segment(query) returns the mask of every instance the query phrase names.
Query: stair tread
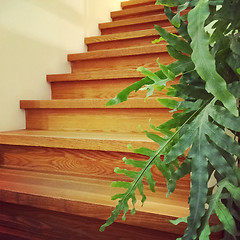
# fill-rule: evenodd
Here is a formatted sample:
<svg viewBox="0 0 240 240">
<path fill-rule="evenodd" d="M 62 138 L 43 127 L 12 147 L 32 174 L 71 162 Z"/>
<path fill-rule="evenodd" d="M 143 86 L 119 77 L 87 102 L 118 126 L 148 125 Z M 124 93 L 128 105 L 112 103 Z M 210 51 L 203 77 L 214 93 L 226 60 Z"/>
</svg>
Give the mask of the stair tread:
<svg viewBox="0 0 240 240">
<path fill-rule="evenodd" d="M 121 79 L 136 78 L 140 78 L 145 76 L 140 72 L 135 69 L 127 69 L 123 70 L 125 71 L 112 69 L 107 71 L 101 69 L 97 71 L 83 71 L 75 73 L 65 74 L 51 74 L 47 75 L 47 81 L 49 82 L 70 81 L 77 81 L 84 80 L 82 81 L 89 80 L 96 80 L 117 79 Z M 151 70 L 154 72 L 159 71 L 159 68 L 152 68 Z"/>
<path fill-rule="evenodd" d="M 108 151 L 129 152 L 133 151 L 129 149 L 127 147 L 128 144 L 132 144 L 134 148 L 138 148 L 144 146 L 149 148 L 156 149 L 158 145 L 148 138 L 142 133 L 116 133 L 97 131 L 98 132 L 72 131 L 58 131 L 36 130 L 18 130 L 14 131 L 0 132 L 0 144 L 9 145 L 29 146 L 46 147 L 61 148 L 80 149 L 97 150 Z"/>
<path fill-rule="evenodd" d="M 76 99 L 44 100 L 21 100 L 20 103 L 20 108 L 23 109 L 28 109 L 35 108 L 39 109 L 44 108 L 60 108 L 64 109 L 65 108 L 69 109 L 80 108 L 78 109 L 85 108 L 166 108 L 157 101 L 158 98 L 152 97 L 151 96 L 145 103 L 143 98 L 131 98 L 126 102 L 109 107 L 106 107 L 106 102 L 107 104 L 108 99 Z"/>
<path fill-rule="evenodd" d="M 165 14 L 156 14 L 158 15 L 147 16 L 130 19 L 124 20 L 120 20 L 111 22 L 101 23 L 99 24 L 99 28 L 100 30 L 108 28 L 120 27 L 130 25 L 140 24 L 145 23 L 154 22 L 163 20 L 167 20 L 168 19 Z"/>
<path fill-rule="evenodd" d="M 121 190 L 109 187 L 111 182 L 107 180 L 91 179 L 78 177 L 57 175 L 15 170 L 1 169 L 0 174 L 0 183 L 1 187 L 0 194 L 0 200 L 15 203 L 14 200 L 19 204 L 42 208 L 78 215 L 83 215 L 100 219 L 105 219 L 110 215 L 112 207 L 116 206 L 116 201 L 113 201 L 109 198 Z M 148 197 L 148 199 L 142 208 L 139 200 L 136 206 L 138 214 L 135 216 L 142 215 L 147 215 L 137 222 L 134 216 L 128 219 L 132 224 L 136 224 L 154 229 L 158 227 L 162 224 L 158 219 L 157 224 L 149 221 L 148 217 L 157 218 L 161 217 L 171 218 L 186 217 L 188 214 L 188 200 L 187 202 L 188 191 L 184 190 L 180 190 L 172 195 L 168 198 L 165 197 L 166 193 L 166 189 L 162 187 L 157 187 L 155 193 L 153 193 L 145 187 L 145 192 Z M 39 197 L 42 201 L 36 201 Z M 141 199 L 138 195 L 137 199 Z"/>
<path fill-rule="evenodd" d="M 84 53 L 70 54 L 68 56 L 68 61 L 73 62 L 73 61 L 86 60 L 97 59 L 110 58 L 119 57 L 141 55 L 155 53 L 167 52 L 166 43 L 160 43 L 162 44 L 150 45 L 145 45 L 144 48 L 142 46 L 138 47 L 133 47 L 114 49 L 110 49 L 93 51 Z"/>
<path fill-rule="evenodd" d="M 112 19 L 119 17 L 133 15 L 140 14 L 153 11 L 156 10 L 160 10 L 162 13 L 164 10 L 164 6 L 162 5 L 152 5 L 148 6 L 144 6 L 136 7 L 133 9 L 125 9 L 117 11 L 111 12 L 111 18 L 114 18 Z"/>
<path fill-rule="evenodd" d="M 121 7 L 123 8 L 125 7 L 137 5 L 147 3 L 151 3 L 155 4 L 156 2 L 156 0 L 129 0 L 131 1 L 127 1 L 121 2 Z"/>
<path fill-rule="evenodd" d="M 146 29 L 148 30 L 143 30 L 128 32 L 112 34 L 108 34 L 100 36 L 90 37 L 85 38 L 85 44 L 89 44 L 103 42 L 115 41 L 122 40 L 139 38 L 151 36 L 159 36 L 157 30 L 153 29 Z M 168 32 L 175 33 L 177 32 L 176 28 L 172 27 L 167 27 L 165 28 Z"/>
</svg>

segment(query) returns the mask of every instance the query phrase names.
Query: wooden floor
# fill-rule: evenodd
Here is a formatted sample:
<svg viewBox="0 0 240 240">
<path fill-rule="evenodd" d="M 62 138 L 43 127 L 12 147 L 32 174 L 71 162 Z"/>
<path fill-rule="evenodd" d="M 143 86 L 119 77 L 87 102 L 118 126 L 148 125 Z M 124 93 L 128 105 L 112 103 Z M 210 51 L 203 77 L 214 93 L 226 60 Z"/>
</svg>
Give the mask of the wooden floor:
<svg viewBox="0 0 240 240">
<path fill-rule="evenodd" d="M 154 239 L 172 240 L 183 235 L 186 226 L 182 224 L 173 227 L 169 220 L 187 216 L 189 212 L 188 207 L 188 198 L 190 182 L 188 176 L 179 181 L 176 192 L 166 199 L 166 181 L 156 168 L 151 169 L 156 183 L 156 193 L 152 194 L 144 182 L 148 199 L 143 208 L 139 202 L 137 206 L 137 213 L 133 216 L 128 216 L 125 223 L 120 218 L 102 234 L 98 230 L 111 213 L 117 203 L 110 200 L 117 190 L 110 187 L 111 181 L 126 180 L 126 178 L 114 173 L 114 167 L 127 168 L 121 159 L 125 157 L 146 161 L 145 157 L 134 153 L 126 145 L 131 144 L 133 148 L 147 147 L 155 150 L 159 146 L 138 129 L 153 131 L 149 126 L 149 117 L 153 124 L 160 124 L 171 118 L 171 112 L 155 100 L 160 97 L 166 97 L 163 93 L 156 93 L 145 102 L 145 93 L 141 91 L 130 95 L 128 102 L 112 107 L 105 107 L 106 102 L 127 86 L 144 77 L 137 69 L 140 65 L 155 71 L 159 70 L 156 60 L 159 56 L 161 64 L 169 64 L 174 60 L 168 55 L 165 42 L 153 46 L 152 41 L 159 37 L 153 25 L 157 24 L 165 28 L 170 32 L 176 33 L 175 29 L 171 26 L 164 13 L 162 6 L 155 6 L 155 0 L 132 0 L 121 3 L 122 10 L 111 13 L 112 22 L 98 24 L 102 35 L 84 38 L 88 51 L 84 53 L 69 54 L 68 59 L 72 68 L 72 73 L 47 75 L 47 81 L 51 86 L 52 100 L 22 100 L 19 107 L 26 111 L 26 129 L 16 130 L 0 133 L 0 240 L 136 240 Z M 221 239 L 217 234 L 210 239 Z"/>
</svg>

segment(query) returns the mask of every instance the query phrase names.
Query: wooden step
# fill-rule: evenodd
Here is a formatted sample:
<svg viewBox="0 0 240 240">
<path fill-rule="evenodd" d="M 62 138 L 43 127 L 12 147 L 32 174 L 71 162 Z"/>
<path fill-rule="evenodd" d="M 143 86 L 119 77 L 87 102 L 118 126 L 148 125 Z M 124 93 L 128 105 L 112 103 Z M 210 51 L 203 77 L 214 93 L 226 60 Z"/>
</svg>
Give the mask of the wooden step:
<svg viewBox="0 0 240 240">
<path fill-rule="evenodd" d="M 130 32 L 111 34 L 93 37 L 91 37 L 85 38 L 85 43 L 88 47 L 88 51 L 92 51 L 96 50 L 107 49 L 122 48 L 129 47 L 147 45 L 151 45 L 152 41 L 159 38 L 159 36 L 158 32 L 154 29 L 151 29 L 147 30 L 143 30 Z M 176 28 L 172 27 L 166 27 L 165 29 L 169 32 L 174 33 L 176 34 L 177 32 Z"/>
<path fill-rule="evenodd" d="M 72 71 L 73 73 L 80 72 L 98 71 L 104 69 L 106 72 L 112 70 L 120 70 L 124 71 L 127 69 L 136 69 L 140 66 L 144 66 L 146 68 L 155 69 L 159 66 L 156 60 L 159 56 L 161 59 L 161 64 L 169 64 L 175 60 L 167 53 L 166 44 L 164 43 L 160 43 L 162 44 L 150 45 L 144 47 L 138 47 L 122 48 L 111 50 L 112 49 L 93 51 L 85 53 L 73 54 L 68 55 L 68 59 L 71 63 Z"/>
<path fill-rule="evenodd" d="M 153 124 L 160 124 L 170 119 L 172 115 L 169 111 L 169 109 L 163 108 L 122 108 L 118 106 L 114 108 L 83 108 L 75 106 L 70 106 L 65 108 L 60 106 L 56 107 L 57 104 L 61 104 L 60 100 L 54 100 L 59 102 L 52 107 L 44 108 L 25 108 L 26 118 L 26 129 L 31 130 L 70 131 L 98 131 L 99 133 L 104 132 L 110 132 L 114 133 L 123 132 L 131 132 L 135 133 L 139 132 L 139 125 L 144 130 L 152 131 L 149 125 L 149 119 L 151 119 Z"/>
<path fill-rule="evenodd" d="M 33 173 L 29 171 L 18 171 L 6 169 L 1 169 L 0 174 L 0 186 L 1 184 L 0 197 L 1 201 L 24 205 L 53 211 L 98 219 L 104 220 L 110 215 L 111 211 L 115 205 L 117 201 L 111 201 L 110 196 L 120 191 L 110 187 L 110 181 L 83 178 L 67 176 L 62 176 L 39 173 Z M 147 187 L 145 191 L 148 197 L 148 201 L 141 208 L 141 203 L 136 204 L 137 214 L 127 218 L 127 221 L 122 223 L 129 225 L 179 234 L 183 233 L 185 225 L 181 225 L 173 228 L 169 221 L 171 219 L 175 219 L 179 217 L 185 217 L 188 215 L 187 192 L 183 191 L 173 194 L 169 198 L 165 198 L 166 192 L 164 188 L 156 187 L 156 193 L 151 193 Z M 116 222 L 122 222 L 120 218 Z"/>
<path fill-rule="evenodd" d="M 113 21 L 123 20 L 126 19 L 130 19 L 140 17 L 155 15 L 157 14 L 164 13 L 164 6 L 160 5 L 146 5 L 148 6 L 143 6 L 135 7 L 134 9 L 130 8 L 131 9 L 126 9 L 118 11 L 111 12 L 111 17 Z"/>
<path fill-rule="evenodd" d="M 171 24 L 168 20 L 165 14 L 156 14 L 158 15 L 147 16 L 143 16 L 136 18 L 116 21 L 104 23 L 99 24 L 99 28 L 101 31 L 102 35 L 109 34 L 120 33 L 134 31 L 150 29 L 154 29 L 154 25 L 159 25 L 162 27 L 171 26 Z"/>
<path fill-rule="evenodd" d="M 74 176 L 94 179 L 114 181 L 129 181 L 129 179 L 122 174 L 113 173 L 116 166 L 122 169 L 132 170 L 136 171 L 136 169 L 125 164 L 121 159 L 124 157 L 141 161 L 145 161 L 149 158 L 144 156 L 127 152 L 120 152 L 97 150 L 74 149 L 64 148 L 38 147 L 34 146 L 0 145 L 1 163 L 1 168 L 8 169 L 15 169 L 41 173 L 56 174 L 64 176 Z M 166 187 L 166 181 L 156 167 L 157 166 L 153 166 L 151 171 L 156 182 L 156 186 Z M 178 188 L 181 189 L 189 190 L 190 184 L 189 175 L 178 181 Z M 147 185 L 145 179 L 143 184 Z"/>
<path fill-rule="evenodd" d="M 115 105 L 110 107 L 106 107 L 106 105 L 107 99 L 78 99 L 70 100 L 72 99 L 56 100 L 21 100 L 20 103 L 20 108 L 23 109 L 78 109 L 98 109 L 115 108 L 120 109 L 118 108 L 128 109 L 132 108 L 143 109 L 147 108 L 152 109 L 150 108 L 157 109 L 161 109 L 165 108 L 164 106 L 160 104 L 157 100 L 157 98 L 150 98 L 145 103 L 144 98 L 132 98 L 128 101 L 126 102 L 121 103 L 123 104 Z"/>
<path fill-rule="evenodd" d="M 139 6 L 152 5 L 156 3 L 156 0 L 129 0 L 131 1 L 127 1 L 121 2 L 121 7 L 124 9 L 131 8 Z"/>
<path fill-rule="evenodd" d="M 148 147 L 146 148 L 156 149 L 158 145 L 145 136 L 145 134 L 141 133 L 121 133 L 93 132 L 84 132 L 76 131 L 72 132 L 68 131 L 52 131 L 30 130 L 20 130 L 14 131 L 1 132 L 0 137 L 0 144 L 7 145 L 22 146 L 45 147 L 54 148 L 77 149 L 94 150 L 107 151 L 128 152 L 132 152 L 132 150 L 128 149 L 126 145 L 131 144 L 135 148 L 139 148 L 143 146 Z"/>
<path fill-rule="evenodd" d="M 57 81 L 51 83 L 52 99 L 105 99 L 105 102 L 114 97 L 121 91 L 141 78 L 135 78 L 123 79 L 101 80 L 102 81 L 96 80 L 88 81 L 76 80 L 78 79 L 72 81 L 67 78 L 62 78 L 66 81 L 61 81 L 57 82 Z M 142 98 L 142 99 L 146 97 L 147 91 L 143 91 L 139 90 L 140 91 L 130 93 L 129 99 L 134 98 Z M 162 92 L 155 91 L 152 97 L 159 98 L 166 97 L 166 90 L 160 91 Z M 172 81 L 167 84 L 168 87 L 173 84 L 177 84 L 178 80 Z M 98 86 L 101 85 L 101 87 Z"/>
</svg>

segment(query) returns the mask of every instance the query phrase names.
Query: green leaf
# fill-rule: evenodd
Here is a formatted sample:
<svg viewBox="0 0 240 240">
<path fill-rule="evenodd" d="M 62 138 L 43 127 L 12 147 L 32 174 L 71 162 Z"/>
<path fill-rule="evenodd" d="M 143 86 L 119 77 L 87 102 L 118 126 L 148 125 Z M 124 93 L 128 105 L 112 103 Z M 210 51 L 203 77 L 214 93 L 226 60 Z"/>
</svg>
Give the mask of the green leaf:
<svg viewBox="0 0 240 240">
<path fill-rule="evenodd" d="M 211 142 L 210 145 L 205 147 L 204 152 L 207 157 L 214 168 L 225 178 L 230 180 L 233 184 L 237 184 L 237 177 L 236 177 L 233 169 L 232 166 L 229 165 L 227 161 L 220 153 L 213 142 Z"/>
<path fill-rule="evenodd" d="M 188 42 L 185 41 L 179 37 L 171 34 L 169 33 L 164 29 L 157 25 L 155 25 L 155 28 L 158 32 L 160 36 L 164 38 L 167 42 L 177 50 L 184 53 L 189 54 L 193 53 L 192 52 L 192 50 Z"/>
<path fill-rule="evenodd" d="M 179 102 L 173 99 L 167 99 L 161 98 L 163 99 L 158 99 L 158 100 L 161 104 L 167 108 L 171 109 L 175 109 L 179 104 Z"/>
<path fill-rule="evenodd" d="M 190 203 L 189 201 L 190 210 L 190 214 L 188 218 L 188 226 L 182 239 L 184 240 L 188 239 L 188 240 L 197 238 L 197 231 L 201 224 L 201 219 L 205 212 L 205 205 L 207 198 L 208 186 L 207 188 L 208 176 L 208 165 L 202 150 L 204 146 L 205 138 L 200 129 L 197 136 L 194 141 L 193 145 L 188 155 L 192 160 L 192 168 L 190 197 Z"/>
<path fill-rule="evenodd" d="M 175 225 L 178 225 L 180 223 L 187 223 L 187 217 L 183 218 L 179 218 L 175 220 L 170 220 L 171 223 Z"/>
<path fill-rule="evenodd" d="M 238 67 L 237 72 L 240 76 L 240 68 L 239 69 Z"/>
<path fill-rule="evenodd" d="M 179 28 L 181 26 L 180 13 L 184 10 L 189 6 L 189 2 L 187 1 L 181 5 L 178 5 L 177 14 L 171 19 L 171 23 L 177 28 Z"/>
<path fill-rule="evenodd" d="M 234 236 L 237 236 L 238 234 L 238 233 L 235 222 L 231 214 L 224 204 L 220 201 L 222 200 L 218 200 L 217 204 L 215 206 L 215 211 L 219 219 L 223 224 L 225 230 L 229 233 Z"/>
<path fill-rule="evenodd" d="M 171 7 L 176 6 L 177 6 L 178 2 L 177 0 L 156 0 L 156 3 L 154 4 L 158 5 L 162 5 Z"/>
<path fill-rule="evenodd" d="M 209 50 L 209 40 L 207 35 L 204 29 L 204 24 L 209 15 L 209 11 L 208 0 L 200 0 L 195 8 L 189 12 L 188 19 L 188 29 L 190 36 L 192 40 L 191 46 L 193 50 L 191 57 L 195 65 L 196 70 L 202 79 L 206 81 L 206 90 L 214 95 L 218 99 L 222 102 L 227 109 L 236 116 L 238 116 L 238 111 L 236 105 L 236 100 L 234 96 L 228 91 L 226 83 L 224 79 L 217 73 L 215 59 L 211 54 Z"/>
<path fill-rule="evenodd" d="M 177 181 L 185 176 L 190 173 L 191 169 L 191 160 L 187 158 L 184 161 L 180 166 L 175 172 L 171 174 L 170 178 L 167 183 L 168 193 L 167 192 L 167 197 L 174 191 L 176 187 L 176 183 Z"/>
<path fill-rule="evenodd" d="M 210 111 L 210 116 L 218 123 L 223 126 L 227 128 L 235 131 L 240 132 L 240 118 L 233 115 L 225 108 L 221 106 L 217 106 L 217 105 L 213 107 L 211 113 Z"/>
<path fill-rule="evenodd" d="M 211 233 L 210 228 L 208 223 L 203 230 L 199 238 L 199 240 L 209 240 L 209 237 Z"/>
<path fill-rule="evenodd" d="M 158 82 L 162 80 L 158 77 L 158 76 L 148 69 L 143 67 L 138 67 L 137 71 L 140 71 L 146 76 L 155 82 Z"/>
</svg>

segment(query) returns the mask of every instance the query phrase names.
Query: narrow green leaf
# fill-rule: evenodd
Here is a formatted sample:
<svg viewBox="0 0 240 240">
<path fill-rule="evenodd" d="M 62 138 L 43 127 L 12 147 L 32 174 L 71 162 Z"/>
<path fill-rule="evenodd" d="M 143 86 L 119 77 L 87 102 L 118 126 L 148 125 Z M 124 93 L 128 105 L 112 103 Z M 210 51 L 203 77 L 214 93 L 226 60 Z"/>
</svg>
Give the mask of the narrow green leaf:
<svg viewBox="0 0 240 240">
<path fill-rule="evenodd" d="M 202 144 L 206 141 L 200 129 L 198 134 L 188 155 L 192 160 L 192 168 L 190 197 L 190 203 L 189 201 L 190 210 L 190 214 L 188 218 L 188 226 L 182 239 L 184 240 L 197 239 L 197 231 L 201 224 L 201 219 L 205 212 L 205 205 L 207 198 L 208 186 L 207 188 L 208 176 L 208 165 L 205 157 L 202 152 L 203 145 Z"/>
<path fill-rule="evenodd" d="M 216 144 L 212 142 L 211 141 L 209 145 L 207 144 L 205 145 L 204 152 L 207 157 L 214 168 L 225 178 L 230 180 L 233 184 L 237 184 L 237 177 L 236 177 L 232 167 L 228 164 L 227 160 L 222 156 L 216 147 Z"/>
<path fill-rule="evenodd" d="M 149 186 L 150 190 L 153 192 L 155 192 L 155 180 L 153 178 L 151 170 L 152 169 L 148 169 L 145 173 L 145 177 Z"/>
<path fill-rule="evenodd" d="M 213 107 L 211 113 L 210 111 L 210 116 L 218 123 L 223 126 L 227 128 L 235 131 L 240 132 L 240 118 L 233 115 L 225 108 L 217 105 Z"/>
<path fill-rule="evenodd" d="M 154 73 L 150 70 L 146 68 L 142 67 L 138 67 L 137 71 L 138 71 L 142 72 L 145 76 L 149 78 L 155 82 L 158 82 L 162 80 Z"/>
<path fill-rule="evenodd" d="M 240 145 L 232 138 L 226 134 L 226 132 L 216 125 L 212 123 L 208 122 L 209 123 L 205 124 L 204 128 L 206 128 L 206 132 L 207 134 L 214 143 L 221 148 L 226 151 L 236 155 L 239 156 L 240 156 Z"/>
<path fill-rule="evenodd" d="M 171 109 L 175 109 L 179 104 L 179 102 L 173 99 L 167 99 L 161 98 L 163 99 L 158 99 L 158 100 L 161 104 L 167 108 Z"/>
<path fill-rule="evenodd" d="M 231 214 L 224 204 L 223 204 L 220 199 L 215 206 L 215 211 L 219 219 L 223 224 L 225 230 L 229 233 L 234 236 L 237 236 L 238 234 L 235 222 Z"/>
<path fill-rule="evenodd" d="M 130 182 L 116 181 L 115 181 L 111 183 L 111 187 L 122 188 L 130 188 L 132 185 L 132 183 Z"/>
<path fill-rule="evenodd" d="M 189 5 L 189 2 L 187 1 L 181 5 L 178 5 L 177 14 L 171 19 L 171 23 L 177 28 L 179 28 L 181 26 L 181 22 L 180 15 L 182 11 L 186 9 Z"/>
<path fill-rule="evenodd" d="M 197 125 L 193 124 L 190 124 L 185 126 L 185 129 L 188 129 L 178 140 L 176 144 L 174 145 L 173 146 L 169 153 L 166 156 L 164 160 L 165 163 L 168 164 L 174 160 L 179 156 L 183 155 L 188 148 L 192 145 L 194 139 L 197 134 L 197 132 L 195 126 Z"/>
<path fill-rule="evenodd" d="M 132 167 L 141 168 L 145 168 L 147 163 L 146 161 L 139 161 L 131 159 L 123 158 L 123 162 L 124 160 L 125 164 L 130 165 L 134 166 Z"/>
<path fill-rule="evenodd" d="M 179 218 L 175 220 L 170 220 L 171 223 L 175 225 L 178 225 L 180 223 L 187 223 L 187 217 L 183 218 Z"/>
<path fill-rule="evenodd" d="M 155 25 L 155 27 L 161 37 L 162 37 L 171 45 L 177 50 L 184 53 L 189 54 L 193 53 L 192 52 L 192 50 L 189 44 L 189 43 L 178 37 L 169 33 L 164 29 L 157 25 Z"/>
<path fill-rule="evenodd" d="M 211 233 L 210 228 L 208 223 L 203 230 L 199 238 L 199 240 L 209 240 L 209 237 Z"/>
<path fill-rule="evenodd" d="M 240 187 L 237 187 L 232 184 L 230 182 L 226 184 L 225 187 L 231 194 L 235 201 L 236 200 L 238 202 L 240 202 Z"/>
<path fill-rule="evenodd" d="M 240 68 L 239 69 L 238 67 L 237 72 L 240 76 Z"/>
<path fill-rule="evenodd" d="M 168 191 L 167 196 L 168 198 L 169 194 L 173 193 L 176 187 L 176 185 L 177 181 L 185 176 L 190 173 L 191 169 L 191 160 L 187 158 L 184 161 L 180 166 L 171 176 L 167 183 Z"/>
<path fill-rule="evenodd" d="M 206 81 L 206 90 L 211 93 L 224 104 L 225 107 L 232 113 L 238 117 L 238 111 L 236 105 L 236 100 L 234 96 L 228 91 L 226 83 L 224 79 L 217 73 L 216 68 L 215 59 L 211 54 L 209 50 L 209 40 L 207 35 L 204 29 L 204 24 L 210 13 L 209 11 L 208 0 L 200 0 L 195 8 L 189 12 L 188 19 L 188 30 L 192 41 L 191 45 L 193 52 L 191 56 L 196 68 L 196 70 L 202 79 Z"/>
<path fill-rule="evenodd" d="M 149 138 L 160 145 L 160 146 L 164 144 L 166 141 L 167 140 L 161 137 L 156 134 L 150 133 L 147 131 L 145 131 L 145 133 L 147 136 Z"/>
<path fill-rule="evenodd" d="M 119 174 L 123 174 L 128 177 L 136 179 L 135 178 L 137 177 L 138 173 L 139 172 L 131 171 L 130 171 L 126 169 L 121 169 L 117 167 L 116 167 L 114 171 L 115 173 Z"/>
</svg>

